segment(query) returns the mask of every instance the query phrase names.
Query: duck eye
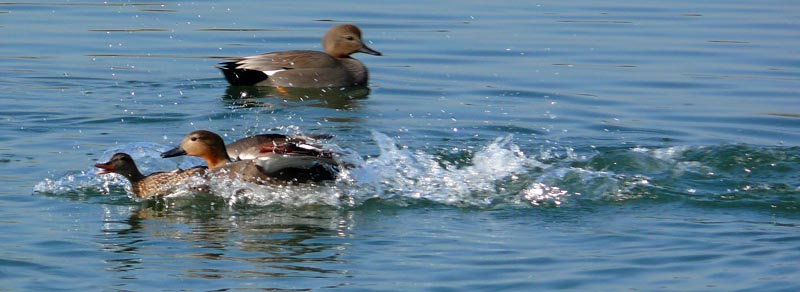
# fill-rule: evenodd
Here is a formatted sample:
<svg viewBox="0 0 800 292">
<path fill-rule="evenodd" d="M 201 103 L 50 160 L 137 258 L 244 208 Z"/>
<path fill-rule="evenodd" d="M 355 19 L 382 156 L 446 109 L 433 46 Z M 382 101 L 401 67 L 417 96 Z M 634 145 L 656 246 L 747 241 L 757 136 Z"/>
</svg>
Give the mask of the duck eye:
<svg viewBox="0 0 800 292">
<path fill-rule="evenodd" d="M 197 141 L 198 138 L 197 137 L 193 137 L 192 136 L 191 141 Z"/>
<path fill-rule="evenodd" d="M 345 39 L 351 41 L 355 40 L 356 39 L 352 36 L 346 36 Z"/>
</svg>

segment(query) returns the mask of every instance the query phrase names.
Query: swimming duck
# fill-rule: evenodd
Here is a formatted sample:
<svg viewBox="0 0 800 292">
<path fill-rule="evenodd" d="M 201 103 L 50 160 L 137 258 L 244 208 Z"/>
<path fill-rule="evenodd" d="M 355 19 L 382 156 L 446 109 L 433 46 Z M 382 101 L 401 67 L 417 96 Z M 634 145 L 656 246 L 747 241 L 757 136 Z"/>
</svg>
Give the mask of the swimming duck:
<svg viewBox="0 0 800 292">
<path fill-rule="evenodd" d="M 204 130 L 198 130 L 187 134 L 178 147 L 160 154 L 164 158 L 186 155 L 195 156 L 203 158 L 208 166 L 210 174 L 215 175 L 223 174 L 231 178 L 262 184 L 293 182 L 316 182 L 335 179 L 338 169 L 338 165 L 332 157 L 332 153 L 317 146 L 305 143 L 311 138 L 270 134 L 253 136 L 231 143 L 229 151 L 220 136 L 212 132 Z"/>
<path fill-rule="evenodd" d="M 267 53 L 254 56 L 230 58 L 231 61 L 220 63 L 218 67 L 231 85 L 282 87 L 317 88 L 360 86 L 366 86 L 368 82 L 368 69 L 358 60 L 349 56 L 358 52 L 381 56 L 380 52 L 373 50 L 363 43 L 361 31 L 357 26 L 350 24 L 341 24 L 333 27 L 326 33 L 322 40 L 324 52 L 308 50 L 297 50 Z"/>
<path fill-rule="evenodd" d="M 101 170 L 96 174 L 105 174 L 116 173 L 121 175 L 130 181 L 134 195 L 139 198 L 146 198 L 167 195 L 174 185 L 194 176 L 200 177 L 205 173 L 206 169 L 202 167 L 197 167 L 185 170 L 179 169 L 169 172 L 156 172 L 145 176 L 139 170 L 133 159 L 129 154 L 123 153 L 115 153 L 110 160 L 104 163 L 93 165 Z"/>
</svg>

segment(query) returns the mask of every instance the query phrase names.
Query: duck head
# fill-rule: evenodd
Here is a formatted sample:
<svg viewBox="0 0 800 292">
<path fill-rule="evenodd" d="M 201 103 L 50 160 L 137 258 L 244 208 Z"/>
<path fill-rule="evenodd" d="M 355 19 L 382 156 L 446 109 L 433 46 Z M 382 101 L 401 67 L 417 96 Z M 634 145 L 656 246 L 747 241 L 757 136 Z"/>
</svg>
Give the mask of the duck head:
<svg viewBox="0 0 800 292">
<path fill-rule="evenodd" d="M 225 148 L 225 144 L 222 138 L 218 135 L 212 132 L 204 130 L 198 130 L 190 133 L 185 136 L 180 145 L 172 149 L 161 154 L 161 158 L 166 158 L 186 155 L 199 157 L 205 160 L 209 169 L 213 169 L 228 163 L 230 159 Z"/>
<path fill-rule="evenodd" d="M 93 165 L 100 170 L 96 174 L 105 174 L 116 173 L 124 176 L 128 179 L 132 181 L 136 181 L 144 177 L 139 171 L 137 166 L 131 156 L 125 153 L 117 153 L 112 156 L 110 160 L 104 163 L 100 163 Z"/>
<path fill-rule="evenodd" d="M 370 48 L 363 43 L 361 30 L 353 24 L 341 24 L 333 27 L 327 32 L 323 38 L 322 45 L 326 53 L 338 58 L 345 58 L 354 53 L 359 52 L 379 56 L 383 55 L 381 53 Z"/>
</svg>

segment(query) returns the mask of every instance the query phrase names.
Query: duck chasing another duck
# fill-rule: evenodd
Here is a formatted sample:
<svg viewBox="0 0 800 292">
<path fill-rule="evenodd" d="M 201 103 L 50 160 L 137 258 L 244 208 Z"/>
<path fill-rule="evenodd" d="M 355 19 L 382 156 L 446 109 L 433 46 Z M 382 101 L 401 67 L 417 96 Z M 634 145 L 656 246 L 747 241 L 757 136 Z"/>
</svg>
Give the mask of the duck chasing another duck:
<svg viewBox="0 0 800 292">
<path fill-rule="evenodd" d="M 93 165 L 101 170 L 96 174 L 106 174 L 115 173 L 124 176 L 131 184 L 131 190 L 137 198 L 146 198 L 166 195 L 170 193 L 171 188 L 177 184 L 191 177 L 202 177 L 206 170 L 204 167 L 197 167 L 185 170 L 179 169 L 168 172 L 158 172 L 152 173 L 146 176 L 140 172 L 132 157 L 128 154 L 124 153 L 115 153 L 108 162 Z"/>
<path fill-rule="evenodd" d="M 359 52 L 379 56 L 383 54 L 370 48 L 363 43 L 361 30 L 357 26 L 350 24 L 340 24 L 332 27 L 325 35 L 322 40 L 324 52 L 308 50 L 297 50 L 267 53 L 254 56 L 229 58 L 231 61 L 221 63 L 217 66 L 223 73 L 226 79 L 231 85 L 240 86 L 258 86 L 312 88 L 366 86 L 368 82 L 368 71 L 364 64 L 349 55 Z"/>
<path fill-rule="evenodd" d="M 211 175 L 223 174 L 233 179 L 240 179 L 244 181 L 261 184 L 295 182 L 299 183 L 308 182 L 317 182 L 335 179 L 339 168 L 330 151 L 325 150 L 318 146 L 305 143 L 305 138 L 294 138 L 282 135 L 259 135 L 243 139 L 231 144 L 233 152 L 227 149 L 222 138 L 211 131 L 199 130 L 187 134 L 178 147 L 160 154 L 164 158 L 186 155 L 199 157 L 205 160 Z M 235 161 L 231 159 L 231 154 L 241 160 Z"/>
</svg>

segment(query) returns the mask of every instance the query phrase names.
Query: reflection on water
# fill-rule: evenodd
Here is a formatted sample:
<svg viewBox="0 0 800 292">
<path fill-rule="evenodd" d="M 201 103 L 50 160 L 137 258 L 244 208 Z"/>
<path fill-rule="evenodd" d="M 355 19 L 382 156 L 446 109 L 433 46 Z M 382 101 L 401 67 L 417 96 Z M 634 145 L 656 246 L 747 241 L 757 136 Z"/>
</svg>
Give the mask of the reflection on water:
<svg viewBox="0 0 800 292">
<path fill-rule="evenodd" d="M 359 107 L 358 100 L 366 99 L 370 93 L 370 89 L 365 86 L 337 88 L 286 88 L 264 87 L 242 86 L 229 86 L 222 97 L 232 108 L 272 107 L 272 104 L 278 102 L 287 102 L 302 103 L 303 106 L 328 108 L 342 110 L 349 110 Z"/>
<path fill-rule="evenodd" d="M 194 205 L 186 205 L 179 208 L 167 207 L 162 203 L 149 201 L 141 208 L 133 211 L 128 218 L 121 220 L 108 220 L 98 239 L 102 246 L 100 250 L 117 254 L 107 261 L 108 271 L 122 273 L 115 278 L 124 279 L 137 279 L 131 272 L 153 264 L 141 259 L 171 258 L 177 255 L 188 258 L 195 264 L 158 263 L 169 266 L 170 272 L 180 278 L 231 279 L 287 277 L 293 278 L 300 277 L 318 278 L 328 274 L 346 274 L 337 266 L 343 262 L 339 258 L 346 249 L 340 239 L 347 237 L 351 226 L 351 212 L 324 208 L 281 209 L 233 211 L 213 208 L 213 203 L 202 204 L 194 200 Z M 172 243 L 164 246 L 165 240 Z"/>
</svg>

